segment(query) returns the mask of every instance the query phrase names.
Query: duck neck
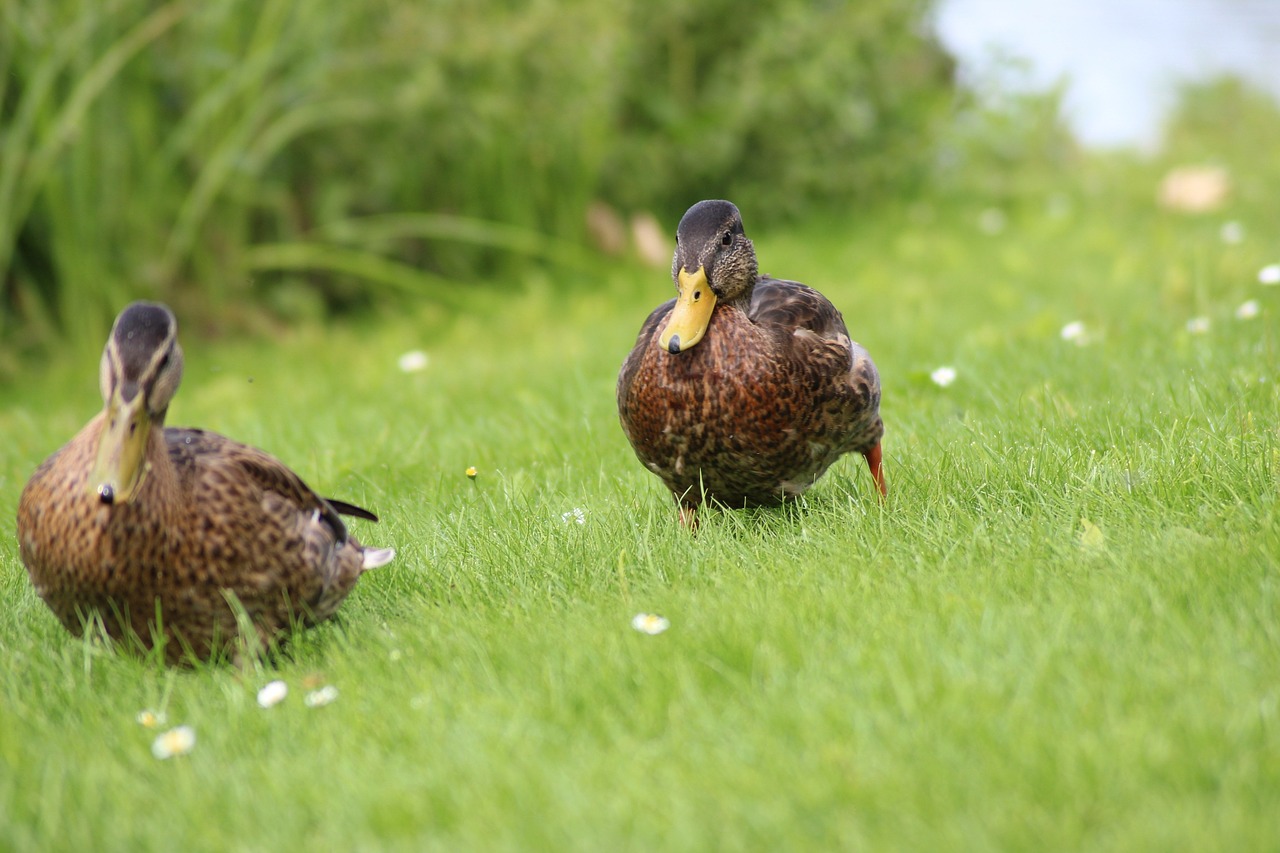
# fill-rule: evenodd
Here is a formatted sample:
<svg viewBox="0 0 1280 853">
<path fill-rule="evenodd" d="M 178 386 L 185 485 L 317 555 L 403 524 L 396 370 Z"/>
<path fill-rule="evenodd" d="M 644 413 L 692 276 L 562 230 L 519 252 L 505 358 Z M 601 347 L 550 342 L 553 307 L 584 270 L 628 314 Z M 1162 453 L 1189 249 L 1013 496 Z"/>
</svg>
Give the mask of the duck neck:
<svg viewBox="0 0 1280 853">
<path fill-rule="evenodd" d="M 166 519 L 175 518 L 179 505 L 178 495 L 179 489 L 177 471 L 170 456 L 161 417 L 160 423 L 152 424 L 144 463 L 147 467 L 137 503 L 142 506 L 146 506 L 152 515 Z"/>
<path fill-rule="evenodd" d="M 744 312 L 748 312 L 752 299 L 753 292 L 755 285 L 759 279 L 759 276 L 755 276 L 733 296 L 721 300 L 722 304 L 734 307 Z"/>
</svg>

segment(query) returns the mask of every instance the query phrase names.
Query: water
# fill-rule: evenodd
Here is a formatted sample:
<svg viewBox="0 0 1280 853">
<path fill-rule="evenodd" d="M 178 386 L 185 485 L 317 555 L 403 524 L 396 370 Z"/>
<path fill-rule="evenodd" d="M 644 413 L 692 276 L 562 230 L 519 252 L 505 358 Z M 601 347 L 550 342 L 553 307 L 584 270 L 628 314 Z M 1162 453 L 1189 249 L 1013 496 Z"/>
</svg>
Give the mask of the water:
<svg viewBox="0 0 1280 853">
<path fill-rule="evenodd" d="M 1030 60 L 1030 83 L 1044 87 L 1065 79 L 1068 85 L 1064 107 L 1067 119 L 1083 143 L 1102 146 L 1126 145 L 1149 146 L 1158 138 L 1161 121 L 1176 96 L 1177 83 L 1231 72 L 1280 98 L 1280 0 L 941 0 L 936 19 L 938 35 L 960 61 L 962 75 L 971 80 L 987 77 L 998 55 Z"/>
</svg>

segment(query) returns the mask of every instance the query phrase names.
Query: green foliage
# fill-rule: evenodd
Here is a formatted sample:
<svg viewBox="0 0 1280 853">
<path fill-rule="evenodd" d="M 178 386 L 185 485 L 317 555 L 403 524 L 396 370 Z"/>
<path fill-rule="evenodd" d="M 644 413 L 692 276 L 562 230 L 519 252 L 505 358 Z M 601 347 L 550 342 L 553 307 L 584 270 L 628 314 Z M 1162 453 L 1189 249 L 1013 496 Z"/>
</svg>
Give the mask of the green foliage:
<svg viewBox="0 0 1280 853">
<path fill-rule="evenodd" d="M 203 314 L 212 325 L 243 324 L 246 299 L 281 312 L 353 308 L 409 291 L 446 303 L 453 282 L 510 272 L 507 260 L 572 256 L 583 239 L 584 211 L 593 198 L 672 216 L 701 195 L 732 195 L 760 210 L 760 220 L 802 209 L 808 202 L 884 194 L 908 184 L 927 165 L 931 132 L 949 93 L 949 62 L 919 28 L 928 6 L 922 0 L 811 4 L 795 0 L 711 6 L 637 0 L 362 2 L 131 0 L 12 0 L 0 6 L 0 326 L 9 351 L 26 351 L 60 334 L 77 341 L 102 324 L 130 297 L 156 296 Z"/>
<path fill-rule="evenodd" d="M 1273 96 L 1253 88 L 1237 78 L 1227 77 L 1183 85 L 1175 109 L 1166 121 L 1163 152 L 1165 158 L 1227 166 L 1236 174 L 1235 189 L 1254 203 L 1275 202 L 1270 190 L 1280 178 L 1280 165 L 1271 155 L 1271 141 L 1280 136 L 1280 106 Z"/>
<path fill-rule="evenodd" d="M 797 214 L 818 202 L 862 205 L 916 186 L 928 171 L 941 121 L 949 114 L 952 96 L 952 61 L 933 41 L 922 35 L 928 2 L 813 3 L 782 1 L 747 5 L 726 1 L 697 4 L 668 0 L 633 5 L 628 29 L 633 36 L 623 56 L 625 88 L 621 102 L 622 135 L 607 162 L 605 194 L 635 208 L 657 204 L 666 215 L 678 217 L 693 199 L 729 197 L 758 211 L 757 219 L 766 223 Z"/>
<path fill-rule="evenodd" d="M 1062 116 L 1063 85 L 1044 91 L 1033 84 L 1028 63 L 1008 56 L 986 69 L 985 75 L 969 81 L 957 95 L 951 122 L 939 132 L 933 190 L 959 196 L 975 196 L 1006 203 L 1047 193 L 1063 172 L 1079 166 L 1080 150 Z"/>
<path fill-rule="evenodd" d="M 1154 206 L 1155 169 L 1120 158 L 1089 158 L 1006 209 L 1001 229 L 981 228 L 980 213 L 999 196 L 884 206 L 876 217 L 820 218 L 797 230 L 748 226 L 766 267 L 827 291 L 883 375 L 889 503 L 879 506 L 860 458 L 846 458 L 790 510 L 707 514 L 696 538 L 679 528 L 668 494 L 635 459 L 617 425 L 612 383 L 644 315 L 670 291 L 666 274 L 622 266 L 554 282 L 534 267 L 520 279 L 524 293 L 470 307 L 440 331 L 425 305 L 380 324 L 297 327 L 279 341 L 209 341 L 186 333 L 187 373 L 169 420 L 220 430 L 279 454 L 320 490 L 376 509 L 382 523 L 352 522 L 362 540 L 399 548 L 397 560 L 366 577 L 333 622 L 300 636 L 284 659 L 260 669 L 207 668 L 176 673 L 79 643 L 64 632 L 31 590 L 10 535 L 0 550 L 0 849 L 285 849 L 1119 849 L 1252 850 L 1273 847 L 1280 786 L 1280 338 L 1280 289 L 1258 283 L 1258 267 L 1275 262 L 1272 204 L 1239 195 L 1216 215 L 1186 216 Z M 89 356 L 0 389 L 0 517 L 12 518 L 23 479 L 96 409 L 96 361 Z M 191 755 L 158 762 L 135 715 L 149 707 L 197 730 Z M 652 638 L 630 629 L 636 612 L 660 612 L 672 627 Z M 291 695 L 271 710 L 257 707 L 256 690 L 280 677 Z M 333 705 L 307 709 L 302 697 L 319 682 L 339 688 Z M 396 357 L 418 347 L 431 355 L 425 371 L 402 374 Z M 1223 242 L 1219 221 L 1241 222 L 1244 242 Z M 1084 346 L 1060 336 L 1069 321 L 1084 322 Z M 943 363 L 958 373 L 946 389 L 928 378 Z M 1246 299 L 1259 303 L 1259 316 L 1236 318 Z M 1187 331 L 1191 317 L 1208 317 L 1207 332 Z"/>
</svg>

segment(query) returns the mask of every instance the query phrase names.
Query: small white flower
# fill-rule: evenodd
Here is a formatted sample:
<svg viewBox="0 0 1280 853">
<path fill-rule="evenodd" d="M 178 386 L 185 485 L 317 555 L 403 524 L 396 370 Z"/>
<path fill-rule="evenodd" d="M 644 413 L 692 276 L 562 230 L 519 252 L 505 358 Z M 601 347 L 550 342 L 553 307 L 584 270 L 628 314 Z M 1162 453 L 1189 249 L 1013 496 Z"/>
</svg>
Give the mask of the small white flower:
<svg viewBox="0 0 1280 853">
<path fill-rule="evenodd" d="M 998 208 L 992 207 L 982 211 L 979 217 L 978 224 L 981 231 L 986 234 L 994 236 L 1004 231 L 1007 224 L 1007 218 L 1004 212 Z"/>
<path fill-rule="evenodd" d="M 1242 223 L 1232 220 L 1223 223 L 1220 229 L 1220 239 L 1225 243 L 1233 245 L 1242 243 L 1245 237 L 1245 229 Z"/>
<path fill-rule="evenodd" d="M 957 373 L 954 367 L 948 366 L 940 366 L 930 373 L 931 380 L 938 386 L 945 388 L 953 384 L 957 377 Z"/>
<path fill-rule="evenodd" d="M 304 701 L 307 707 L 313 708 L 327 705 L 333 702 L 338 696 L 338 689 L 332 685 L 327 685 L 311 692 L 306 696 Z"/>
<path fill-rule="evenodd" d="M 1083 345 L 1087 342 L 1088 336 L 1085 324 L 1081 321 L 1073 321 L 1063 326 L 1060 332 L 1060 338 L 1064 341 L 1076 343 L 1078 345 Z"/>
<path fill-rule="evenodd" d="M 1280 284 L 1280 263 L 1266 265 L 1259 270 L 1257 277 L 1260 284 L 1267 285 L 1275 285 Z"/>
<path fill-rule="evenodd" d="M 172 757 L 189 753 L 194 747 L 196 740 L 194 729 L 189 726 L 179 726 L 158 736 L 152 744 L 152 753 L 155 758 L 162 760 Z"/>
<path fill-rule="evenodd" d="M 1196 335 L 1204 334 L 1208 332 L 1211 324 L 1209 318 L 1205 316 L 1200 316 L 1189 319 L 1186 323 L 1186 331 L 1191 334 Z"/>
<path fill-rule="evenodd" d="M 402 372 L 409 373 L 419 372 L 426 369 L 429 363 L 429 356 L 424 351 L 418 350 L 411 350 L 401 355 L 398 360 L 398 364 L 399 368 Z"/>
<path fill-rule="evenodd" d="M 640 613 L 633 617 L 631 624 L 635 630 L 651 635 L 657 635 L 667 630 L 670 624 L 668 619 L 655 614 Z"/>
<path fill-rule="evenodd" d="M 574 507 L 571 511 L 562 514 L 562 520 L 565 524 L 574 523 L 581 525 L 585 524 L 585 511 L 581 508 Z"/>
<path fill-rule="evenodd" d="M 1254 299 L 1250 299 L 1241 304 L 1235 311 L 1235 317 L 1239 320 L 1245 320 L 1252 319 L 1258 316 L 1261 310 L 1259 302 Z"/>
<path fill-rule="evenodd" d="M 136 720 L 139 724 L 148 729 L 157 727 L 166 723 L 166 716 L 163 712 L 159 712 L 149 709 L 145 709 L 136 714 Z"/>
<path fill-rule="evenodd" d="M 282 680 L 275 680 L 270 682 L 260 689 L 257 695 L 257 702 L 263 708 L 269 708 L 281 702 L 288 695 L 288 685 Z"/>
</svg>

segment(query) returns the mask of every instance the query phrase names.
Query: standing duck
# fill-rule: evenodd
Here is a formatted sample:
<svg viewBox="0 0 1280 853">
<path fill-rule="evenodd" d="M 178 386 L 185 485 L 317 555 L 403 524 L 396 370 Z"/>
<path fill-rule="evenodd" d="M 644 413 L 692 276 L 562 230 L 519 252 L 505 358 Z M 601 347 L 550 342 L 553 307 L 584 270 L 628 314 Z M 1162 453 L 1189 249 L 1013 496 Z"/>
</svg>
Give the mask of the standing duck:
<svg viewBox="0 0 1280 853">
<path fill-rule="evenodd" d="M 293 471 L 265 452 L 204 430 L 164 427 L 165 416 L 183 375 L 183 361 L 174 314 L 162 304 L 135 302 L 118 315 L 101 359 L 100 384 L 106 408 L 36 470 L 21 495 L 17 517 L 20 554 L 37 592 L 65 626 L 77 636 L 95 623 L 112 638 L 149 649 L 163 638 L 167 662 L 207 658 L 243 643 L 252 650 L 282 639 L 295 623 L 314 624 L 331 616 L 365 570 L 388 563 L 395 551 L 362 547 L 347 531 L 339 513 L 377 521 L 367 510 L 318 496 Z"/>
<path fill-rule="evenodd" d="M 621 370 L 616 390 L 621 424 L 640 461 L 663 480 L 679 504 L 682 521 L 692 527 L 704 498 L 731 508 L 776 505 L 803 494 L 843 453 L 862 453 L 881 497 L 887 493 L 881 463 L 880 381 L 867 350 L 851 340 L 840 313 L 821 293 L 800 283 L 760 276 L 753 244 L 746 236 L 738 207 L 725 200 L 707 200 L 692 206 L 679 222 L 672 274 L 679 295 L 651 312 Z"/>
</svg>

